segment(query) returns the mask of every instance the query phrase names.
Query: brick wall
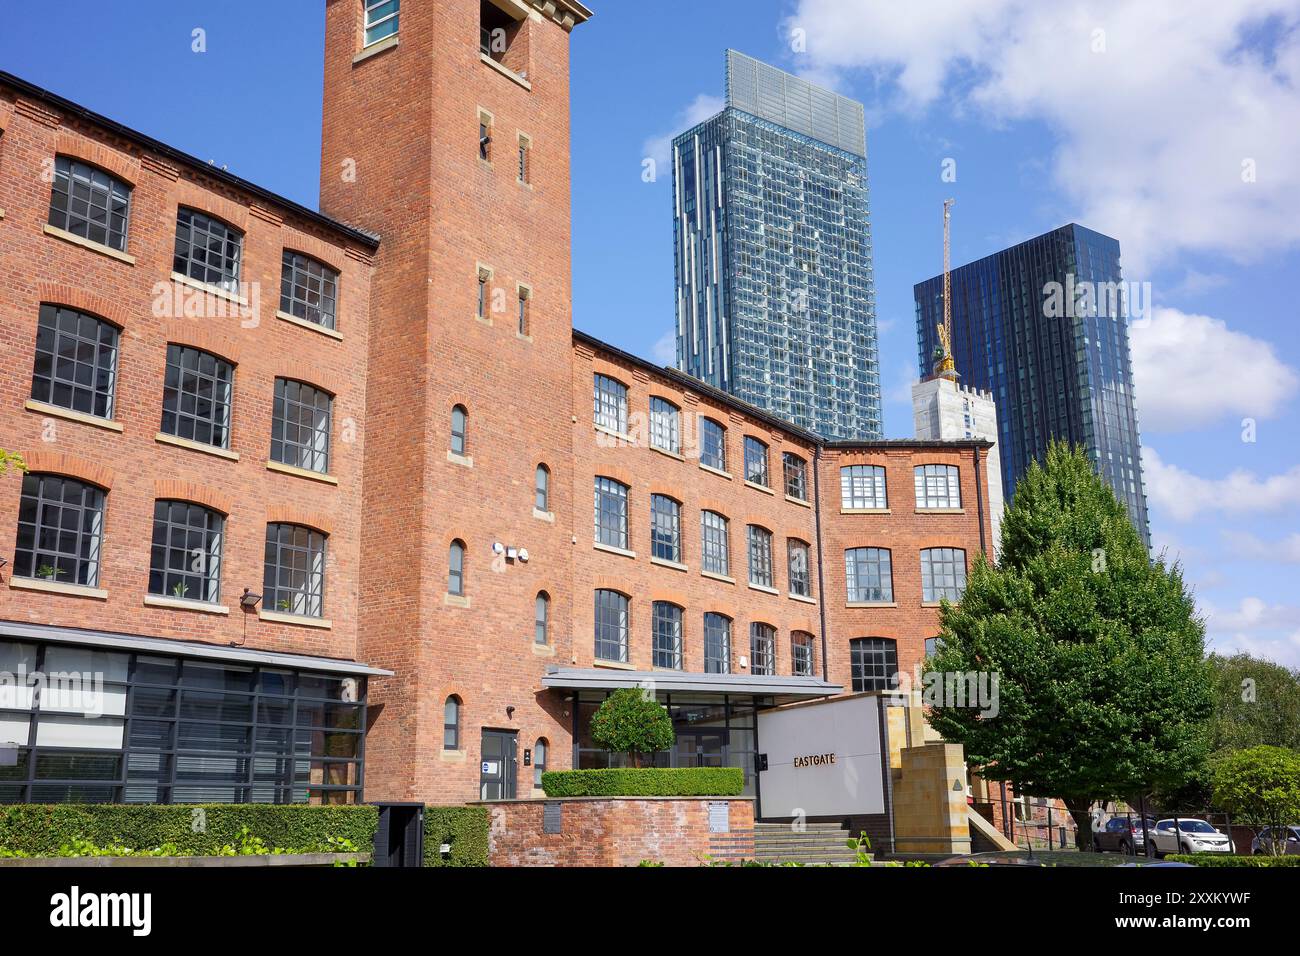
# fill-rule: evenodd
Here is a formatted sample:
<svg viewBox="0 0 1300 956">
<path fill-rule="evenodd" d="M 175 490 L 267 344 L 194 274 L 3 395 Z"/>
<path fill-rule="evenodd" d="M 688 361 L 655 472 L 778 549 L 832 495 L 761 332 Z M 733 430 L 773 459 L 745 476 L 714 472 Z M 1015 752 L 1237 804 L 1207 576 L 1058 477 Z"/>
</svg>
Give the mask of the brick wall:
<svg viewBox="0 0 1300 956">
<path fill-rule="evenodd" d="M 343 658 L 354 658 L 365 430 L 348 426 L 364 417 L 372 248 L 287 206 L 278 205 L 9 87 L 0 86 L 0 262 L 0 445 L 24 456 L 32 470 L 58 473 L 95 483 L 107 491 L 98 593 L 48 593 L 13 587 L 8 567 L 0 577 L 0 619 L 226 644 Z M 40 304 L 69 305 L 120 327 L 117 381 L 111 422 L 75 420 L 54 409 L 29 409 Z M 219 613 L 146 606 L 154 505 L 158 498 L 179 498 L 211 506 L 226 515 Z M 243 587 L 262 592 L 266 523 L 288 517 L 311 524 L 329 534 L 324 628 L 267 621 L 237 610 Z M 158 440 L 168 343 L 192 346 L 217 354 L 235 365 L 231 454 L 216 455 Z M 133 187 L 126 253 L 117 255 L 46 233 L 54 159 L 62 154 L 103 168 Z M 275 377 L 296 377 L 335 393 L 329 484 L 268 469 Z M 242 277 L 246 309 L 171 281 L 178 206 L 184 204 L 219 217 L 244 232 Z M 303 251 L 340 271 L 339 339 L 278 318 L 282 249 Z M 12 475 L 0 480 L 0 552 L 12 562 L 22 480 Z"/>
<path fill-rule="evenodd" d="M 704 866 L 708 861 L 746 855 L 736 839 L 749 833 L 752 841 L 753 801 L 746 798 L 657 798 L 581 799 L 560 800 L 562 821 L 560 833 L 543 833 L 543 815 L 547 801 L 537 800 L 487 804 L 490 813 L 489 860 L 491 866 L 604 867 L 636 866 L 644 860 L 675 867 Z M 710 833 L 709 804 L 718 802 L 728 804 L 729 833 Z"/>
</svg>

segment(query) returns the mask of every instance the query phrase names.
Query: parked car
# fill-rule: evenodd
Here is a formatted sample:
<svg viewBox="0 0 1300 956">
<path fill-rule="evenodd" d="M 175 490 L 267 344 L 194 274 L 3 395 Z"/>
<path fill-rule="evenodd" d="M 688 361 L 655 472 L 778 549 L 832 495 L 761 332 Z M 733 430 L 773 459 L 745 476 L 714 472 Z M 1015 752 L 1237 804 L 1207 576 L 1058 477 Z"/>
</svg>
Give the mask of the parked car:
<svg viewBox="0 0 1300 956">
<path fill-rule="evenodd" d="M 1145 837 L 1142 818 L 1112 817 L 1103 827 L 1093 832 L 1093 845 L 1096 852 L 1112 851 L 1132 855 L 1145 853 Z M 1149 817 L 1146 821 L 1146 828 L 1149 832 L 1155 829 L 1157 822 Z"/>
<path fill-rule="evenodd" d="M 1266 827 L 1252 840 L 1251 855 L 1300 855 L 1300 826 L 1288 826 L 1286 827 Z M 1286 843 L 1284 848 L 1274 844 Z"/>
<path fill-rule="evenodd" d="M 1175 817 L 1158 821 L 1151 835 L 1156 857 L 1162 857 L 1167 854 L 1208 852 L 1235 853 L 1235 847 L 1230 837 L 1203 820 L 1192 818 L 1177 818 L 1177 830 L 1175 830 Z"/>
<path fill-rule="evenodd" d="M 1043 851 L 1031 851 L 1022 849 L 1013 851 L 997 851 L 952 857 L 933 864 L 937 867 L 966 867 L 975 865 L 994 867 L 1080 867 L 1087 868 L 1110 867 L 1189 867 L 1192 865 L 1180 862 L 1158 862 L 1141 857 L 1127 858 L 1116 856 L 1099 856 L 1095 854 L 1061 850 Z"/>
</svg>

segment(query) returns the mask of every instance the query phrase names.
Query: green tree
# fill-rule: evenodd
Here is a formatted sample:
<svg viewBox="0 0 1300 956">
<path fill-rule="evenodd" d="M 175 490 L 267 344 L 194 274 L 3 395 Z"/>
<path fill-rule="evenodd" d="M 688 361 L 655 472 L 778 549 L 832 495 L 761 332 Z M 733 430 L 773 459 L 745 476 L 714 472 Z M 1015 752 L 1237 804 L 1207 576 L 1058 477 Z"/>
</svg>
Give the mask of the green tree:
<svg viewBox="0 0 1300 956">
<path fill-rule="evenodd" d="M 641 756 L 671 748 L 676 740 L 672 721 L 665 707 L 639 689 L 625 688 L 613 692 L 600 706 L 591 718 L 590 729 L 593 741 L 613 752 L 629 754 L 635 767 L 641 767 Z"/>
<path fill-rule="evenodd" d="M 8 451 L 0 447 L 0 476 L 5 475 L 11 466 L 21 472 L 26 470 L 25 463 L 20 455 Z"/>
<path fill-rule="evenodd" d="M 1208 808 L 1212 802 L 1212 761 L 1230 752 L 1265 745 L 1300 750 L 1300 672 L 1270 661 L 1240 653 L 1230 656 L 1211 654 L 1208 659 L 1211 674 L 1213 702 L 1207 737 L 1209 759 L 1185 782 L 1171 790 L 1157 788 L 1152 795 L 1155 804 L 1167 810 Z"/>
<path fill-rule="evenodd" d="M 1300 818 L 1300 753 L 1283 747 L 1262 745 L 1247 749 L 1227 752 L 1214 760 L 1212 782 L 1215 805 L 1235 816 L 1238 822 L 1259 827 L 1278 827 L 1295 824 Z M 1276 856 L 1286 852 L 1286 842 L 1277 841 L 1271 847 Z"/>
<path fill-rule="evenodd" d="M 1002 553 L 997 567 L 978 557 L 960 605 L 943 602 L 941 650 L 928 662 L 930 669 L 947 673 L 982 672 L 998 676 L 996 710 L 960 707 L 947 700 L 932 709 L 929 722 L 947 739 L 964 744 L 968 761 L 985 779 L 1009 781 L 1023 795 L 1061 797 L 1076 823 L 1080 848 L 1092 846 L 1090 805 L 1161 785 L 1178 785 L 1203 763 L 1211 701 L 1209 673 L 1204 658 L 1204 630 L 1178 568 L 1150 558 L 1120 501 L 1098 478 L 1081 450 L 1054 442 L 1042 467 L 1034 463 L 1020 480 L 1002 526 Z"/>
<path fill-rule="evenodd" d="M 1238 750 L 1264 745 L 1300 750 L 1300 672 L 1276 663 L 1242 653 L 1230 656 L 1211 655 L 1209 661 L 1214 685 L 1214 706 L 1209 729 L 1209 746 L 1211 751 Z"/>
</svg>

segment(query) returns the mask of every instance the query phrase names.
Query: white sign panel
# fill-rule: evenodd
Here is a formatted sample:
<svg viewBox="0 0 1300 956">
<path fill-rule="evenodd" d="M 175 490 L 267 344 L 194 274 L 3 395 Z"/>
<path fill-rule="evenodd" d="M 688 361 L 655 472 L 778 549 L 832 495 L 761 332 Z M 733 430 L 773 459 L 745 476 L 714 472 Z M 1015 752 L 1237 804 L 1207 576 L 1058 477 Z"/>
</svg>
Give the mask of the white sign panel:
<svg viewBox="0 0 1300 956">
<path fill-rule="evenodd" d="M 879 699 L 873 696 L 848 698 L 763 712 L 758 715 L 759 750 L 767 756 L 767 769 L 760 774 L 761 813 L 764 817 L 827 816 L 883 813 L 885 809 L 882 769 Z"/>
</svg>

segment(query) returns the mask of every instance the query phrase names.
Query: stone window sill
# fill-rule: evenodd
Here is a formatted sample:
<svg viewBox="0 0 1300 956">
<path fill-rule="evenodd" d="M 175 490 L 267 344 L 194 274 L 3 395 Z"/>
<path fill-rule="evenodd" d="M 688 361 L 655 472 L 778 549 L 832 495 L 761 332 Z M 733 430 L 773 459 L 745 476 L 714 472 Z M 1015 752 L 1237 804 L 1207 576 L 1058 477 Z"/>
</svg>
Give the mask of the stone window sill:
<svg viewBox="0 0 1300 956">
<path fill-rule="evenodd" d="M 160 432 L 155 435 L 156 442 L 235 461 L 240 460 L 240 455 L 236 452 Z"/>
<path fill-rule="evenodd" d="M 259 610 L 259 619 L 264 621 L 318 629 L 332 629 L 332 622 L 328 619 L 275 611 Z"/>
<path fill-rule="evenodd" d="M 481 61 L 493 69 L 525 89 L 531 92 L 532 88 L 530 82 L 521 76 L 496 61 L 486 54 L 480 53 L 480 57 Z"/>
<path fill-rule="evenodd" d="M 732 577 L 709 571 L 703 570 L 699 573 L 704 577 L 733 585 L 736 585 L 736 580 Z"/>
<path fill-rule="evenodd" d="M 636 669 L 634 665 L 630 663 L 610 661 L 599 659 L 593 659 L 593 667 L 599 667 L 631 671 Z"/>
<path fill-rule="evenodd" d="M 472 469 L 474 466 L 474 461 L 472 456 L 464 456 L 448 450 L 446 458 L 449 462 L 458 466 Z"/>
<path fill-rule="evenodd" d="M 634 559 L 637 557 L 636 552 L 629 550 L 607 545 L 595 541 L 593 546 L 595 550 L 601 551 L 623 557 Z"/>
<path fill-rule="evenodd" d="M 61 583 L 56 581 L 39 578 L 10 578 L 9 587 L 13 589 L 37 591 L 66 596 L 103 600 L 108 599 L 108 592 L 103 589 L 82 585 Z"/>
<path fill-rule="evenodd" d="M 680 454 L 657 446 L 651 445 L 650 447 L 652 451 L 664 456 L 683 463 L 686 459 Z"/>
<path fill-rule="evenodd" d="M 471 608 L 471 601 L 469 597 L 464 595 L 455 595 L 447 592 L 444 596 L 444 606 L 466 609 Z"/>
<path fill-rule="evenodd" d="M 841 508 L 840 513 L 846 515 L 888 515 L 892 514 L 891 509 L 863 508 Z"/>
<path fill-rule="evenodd" d="M 652 564 L 682 572 L 688 572 L 689 568 L 686 564 L 666 559 L 655 557 L 650 558 Z"/>
<path fill-rule="evenodd" d="M 219 286 L 198 281 L 180 273 L 172 272 L 171 277 L 173 282 L 245 307 L 249 304 L 246 298 L 233 293 Z"/>
<path fill-rule="evenodd" d="M 917 508 L 914 513 L 919 514 L 952 515 L 963 515 L 966 513 L 964 508 Z"/>
<path fill-rule="evenodd" d="M 771 587 L 753 583 L 752 582 L 747 585 L 749 589 L 773 595 L 779 595 L 779 591 L 776 589 Z"/>
<path fill-rule="evenodd" d="M 217 604 L 192 600 L 170 598 L 158 595 L 147 595 L 143 600 L 144 605 L 152 607 L 219 615 L 229 615 L 229 608 Z"/>
<path fill-rule="evenodd" d="M 534 506 L 532 514 L 537 519 L 551 523 L 555 523 L 555 515 L 551 512 L 542 511 Z"/>
<path fill-rule="evenodd" d="M 845 604 L 845 608 L 858 609 L 883 608 L 898 608 L 897 602 L 856 602 L 850 601 Z"/>
<path fill-rule="evenodd" d="M 793 600 L 811 605 L 815 605 L 817 601 L 813 598 L 808 596 L 793 593 L 789 593 L 788 597 Z"/>
<path fill-rule="evenodd" d="M 108 246 L 76 235 L 54 226 L 47 224 L 43 227 L 45 234 L 102 255 L 130 265 L 135 265 L 136 259 L 132 256 Z"/>
<path fill-rule="evenodd" d="M 732 480 L 732 475 L 725 471 L 713 467 L 703 463 L 698 466 L 705 471 L 723 478 L 729 481 Z"/>
<path fill-rule="evenodd" d="M 337 478 L 331 475 L 272 461 L 266 461 L 267 470 L 292 476 L 337 486 L 339 483 Z"/>
<path fill-rule="evenodd" d="M 354 56 L 352 62 L 354 66 L 390 49 L 396 48 L 399 44 L 398 34 L 395 33 L 364 48 Z"/>
<path fill-rule="evenodd" d="M 807 508 L 812 508 L 811 502 L 804 499 L 797 498 L 786 494 L 785 500 L 790 503 Z"/>
<path fill-rule="evenodd" d="M 114 421 L 29 399 L 24 403 L 24 408 L 28 411 L 47 416 L 88 425 L 106 430 L 120 433 L 124 431 L 124 426 L 120 423 Z"/>
<path fill-rule="evenodd" d="M 745 480 L 744 485 L 749 488 L 756 490 L 768 495 L 775 495 L 774 490 L 767 486 L 747 480 Z"/>
<path fill-rule="evenodd" d="M 300 318 L 278 310 L 275 314 L 278 319 L 338 341 L 342 341 L 343 337 L 338 331 Z"/>
</svg>

